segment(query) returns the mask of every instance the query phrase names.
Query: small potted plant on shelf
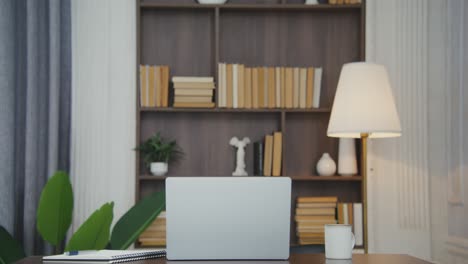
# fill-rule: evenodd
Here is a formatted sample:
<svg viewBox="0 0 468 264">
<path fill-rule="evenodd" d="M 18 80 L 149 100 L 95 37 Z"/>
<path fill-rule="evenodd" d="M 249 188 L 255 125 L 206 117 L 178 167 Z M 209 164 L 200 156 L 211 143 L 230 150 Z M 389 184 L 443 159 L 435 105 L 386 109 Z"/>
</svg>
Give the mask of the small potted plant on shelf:
<svg viewBox="0 0 468 264">
<path fill-rule="evenodd" d="M 141 153 L 145 165 L 149 167 L 152 174 L 156 176 L 163 176 L 167 173 L 168 169 L 168 162 L 175 162 L 180 159 L 183 155 L 183 151 L 177 144 L 176 140 L 169 140 L 162 137 L 159 132 L 158 132 L 139 145 L 136 149 Z"/>
</svg>

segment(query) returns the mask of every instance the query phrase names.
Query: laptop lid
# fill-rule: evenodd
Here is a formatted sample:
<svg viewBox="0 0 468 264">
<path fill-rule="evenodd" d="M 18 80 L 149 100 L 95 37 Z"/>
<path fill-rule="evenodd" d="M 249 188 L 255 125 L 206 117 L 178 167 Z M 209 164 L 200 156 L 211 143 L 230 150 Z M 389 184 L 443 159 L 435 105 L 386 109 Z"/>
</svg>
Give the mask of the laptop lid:
<svg viewBox="0 0 468 264">
<path fill-rule="evenodd" d="M 291 179 L 287 177 L 167 177 L 166 182 L 166 227 L 167 259 L 172 260 L 242 259 L 280 259 L 284 260 L 289 258 L 290 223 L 291 187 Z"/>
</svg>

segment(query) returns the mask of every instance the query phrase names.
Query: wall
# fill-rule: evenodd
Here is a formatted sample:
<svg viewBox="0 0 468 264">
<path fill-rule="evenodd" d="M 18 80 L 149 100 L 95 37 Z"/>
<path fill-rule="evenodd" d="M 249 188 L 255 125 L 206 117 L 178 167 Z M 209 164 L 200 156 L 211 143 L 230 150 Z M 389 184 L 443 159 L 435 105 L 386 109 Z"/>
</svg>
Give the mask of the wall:
<svg viewBox="0 0 468 264">
<path fill-rule="evenodd" d="M 72 227 L 73 232 L 95 210 L 105 202 L 114 201 L 114 222 L 134 204 L 135 160 L 134 151 L 135 139 L 136 61 L 136 23 L 136 8 L 135 1 L 121 0 L 72 0 L 72 69 L 73 73 L 72 86 L 72 139 L 71 174 L 75 197 L 75 204 Z"/>
</svg>

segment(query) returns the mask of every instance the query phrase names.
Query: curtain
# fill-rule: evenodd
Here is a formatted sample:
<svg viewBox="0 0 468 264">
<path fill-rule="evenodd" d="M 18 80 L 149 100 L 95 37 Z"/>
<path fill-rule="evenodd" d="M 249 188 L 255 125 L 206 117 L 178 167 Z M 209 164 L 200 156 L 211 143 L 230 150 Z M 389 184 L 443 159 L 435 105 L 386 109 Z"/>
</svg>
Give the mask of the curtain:
<svg viewBox="0 0 468 264">
<path fill-rule="evenodd" d="M 70 0 L 0 0 L 0 150 L 0 224 L 6 227 L 23 245 L 27 254 L 43 254 L 45 249 L 44 243 L 36 230 L 36 210 L 41 191 L 47 180 L 56 170 L 69 171 L 71 88 L 71 19 Z"/>
</svg>

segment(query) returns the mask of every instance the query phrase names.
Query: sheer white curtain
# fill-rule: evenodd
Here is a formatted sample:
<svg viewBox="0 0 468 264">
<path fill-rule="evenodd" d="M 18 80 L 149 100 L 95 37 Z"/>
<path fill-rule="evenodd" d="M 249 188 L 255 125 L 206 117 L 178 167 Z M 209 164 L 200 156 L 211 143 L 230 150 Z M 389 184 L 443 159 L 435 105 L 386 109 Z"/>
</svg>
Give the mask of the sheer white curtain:
<svg viewBox="0 0 468 264">
<path fill-rule="evenodd" d="M 91 213 L 105 202 L 114 201 L 114 222 L 134 204 L 135 158 L 133 149 L 135 143 L 136 51 L 136 1 L 122 0 L 72 0 L 72 68 L 73 72 L 72 83 L 72 107 L 71 172 L 72 182 L 75 195 L 75 204 L 72 231 L 76 230 Z"/>
</svg>

